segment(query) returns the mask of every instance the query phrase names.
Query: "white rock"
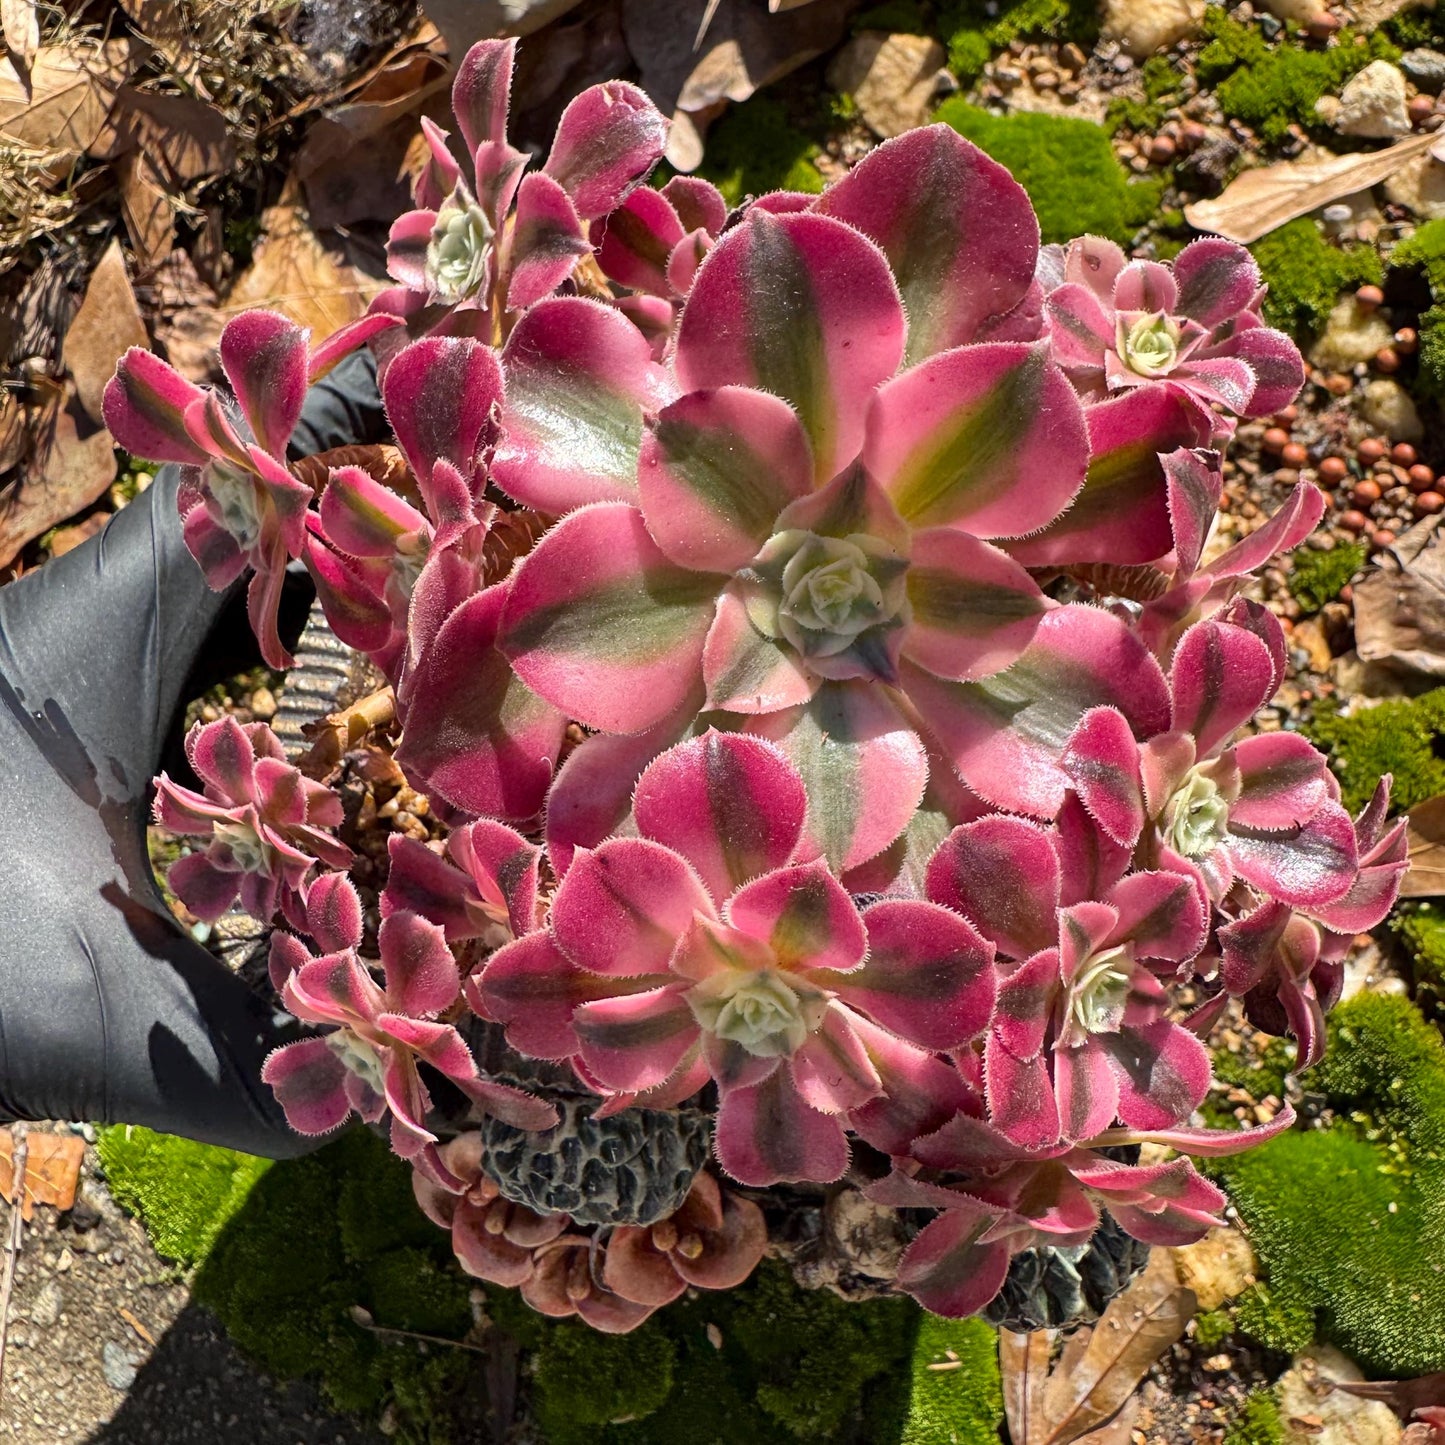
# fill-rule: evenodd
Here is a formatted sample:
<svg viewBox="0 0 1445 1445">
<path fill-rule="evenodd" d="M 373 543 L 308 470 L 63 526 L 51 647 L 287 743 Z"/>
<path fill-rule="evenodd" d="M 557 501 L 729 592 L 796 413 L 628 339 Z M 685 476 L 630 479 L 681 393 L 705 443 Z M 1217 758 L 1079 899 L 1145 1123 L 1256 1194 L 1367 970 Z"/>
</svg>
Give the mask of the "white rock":
<svg viewBox="0 0 1445 1445">
<path fill-rule="evenodd" d="M 1384 432 L 1393 441 L 1419 442 L 1424 436 L 1424 428 L 1412 398 L 1400 384 L 1392 380 L 1381 378 L 1370 382 L 1365 388 L 1361 406 L 1361 416 L 1373 430 Z"/>
<path fill-rule="evenodd" d="M 1427 153 L 1405 162 L 1397 172 L 1385 181 L 1385 194 L 1390 201 L 1405 207 L 1421 220 L 1445 218 L 1445 166 L 1435 160 Z"/>
<path fill-rule="evenodd" d="M 1287 1445 L 1399 1445 L 1404 1429 L 1391 1409 L 1382 1402 L 1364 1400 L 1340 1391 L 1330 1391 L 1324 1381 L 1358 1382 L 1365 1378 L 1356 1365 L 1337 1349 L 1327 1345 L 1316 1345 L 1296 1358 L 1293 1367 L 1278 1381 L 1276 1392 Z"/>
<path fill-rule="evenodd" d="M 1407 112 L 1407 96 L 1405 75 L 1395 66 L 1384 60 L 1376 60 L 1357 72 L 1346 84 L 1340 95 L 1341 106 L 1334 126 L 1341 134 L 1371 138 L 1384 138 L 1408 133 L 1411 128 Z"/>
<path fill-rule="evenodd" d="M 1265 8 L 1278 19 L 1302 25 L 1306 25 L 1323 18 L 1329 14 L 1329 7 L 1325 0 L 1264 0 Z"/>
<path fill-rule="evenodd" d="M 926 123 L 938 86 L 938 77 L 947 57 L 942 45 L 927 36 L 866 31 L 856 36 L 840 51 L 828 69 L 828 82 L 835 90 L 852 95 L 864 122 L 881 138 L 889 139 Z"/>
<path fill-rule="evenodd" d="M 1202 27 L 1206 7 L 1205 0 L 1104 0 L 1103 34 L 1106 38 L 1118 41 L 1136 61 L 1169 49 L 1182 40 L 1198 34 Z"/>
<path fill-rule="evenodd" d="M 1337 303 L 1331 312 L 1325 330 L 1310 349 L 1309 358 L 1314 366 L 1327 371 L 1347 371 L 1358 363 L 1368 362 L 1382 349 L 1390 345 L 1393 339 L 1393 329 L 1378 312 L 1363 309 L 1352 296 L 1346 296 Z"/>
</svg>

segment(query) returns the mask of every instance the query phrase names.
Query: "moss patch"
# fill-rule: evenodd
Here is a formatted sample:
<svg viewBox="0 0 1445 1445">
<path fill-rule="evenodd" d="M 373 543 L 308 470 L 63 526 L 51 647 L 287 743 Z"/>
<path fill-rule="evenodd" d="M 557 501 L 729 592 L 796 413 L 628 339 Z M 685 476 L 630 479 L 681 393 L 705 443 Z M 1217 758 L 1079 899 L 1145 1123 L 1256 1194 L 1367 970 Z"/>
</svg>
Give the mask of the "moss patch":
<svg viewBox="0 0 1445 1445">
<path fill-rule="evenodd" d="M 1157 212 L 1164 185 L 1163 179 L 1133 182 L 1115 157 L 1104 129 L 1081 119 L 1024 112 L 998 117 L 955 96 L 938 108 L 934 119 L 946 123 L 1005 166 L 1027 191 L 1038 215 L 1043 242 L 1061 242 L 1088 232 L 1124 243 Z"/>
<path fill-rule="evenodd" d="M 1413 699 L 1390 699 L 1346 717 L 1331 709 L 1319 709 L 1305 731 L 1309 737 L 1329 754 L 1332 768 L 1342 786 L 1344 804 L 1355 813 L 1370 799 L 1379 778 L 1386 772 L 1393 773 L 1392 806 L 1402 811 L 1445 791 L 1445 688 L 1438 688 Z"/>
<path fill-rule="evenodd" d="M 1341 590 L 1363 567 L 1368 554 L 1365 543 L 1340 543 L 1326 552 L 1302 546 L 1293 553 L 1287 580 L 1290 593 L 1305 611 L 1313 613 L 1338 596 Z"/>
<path fill-rule="evenodd" d="M 1302 217 L 1274 231 L 1250 247 L 1268 287 L 1263 311 L 1268 322 L 1306 345 L 1324 326 L 1342 290 L 1368 283 L 1379 284 L 1383 278 L 1379 257 L 1372 247 L 1337 248 L 1325 239 L 1311 217 Z"/>
<path fill-rule="evenodd" d="M 1338 44 L 1325 48 L 1307 48 L 1292 38 L 1268 43 L 1259 29 L 1232 19 L 1222 7 L 1211 7 L 1205 15 L 1205 32 L 1208 42 L 1198 58 L 1196 72 L 1202 85 L 1212 88 L 1225 115 L 1251 126 L 1267 143 L 1283 142 L 1292 123 L 1308 128 L 1321 125 L 1314 107 L 1321 96 L 1338 90 L 1351 75 L 1376 58 L 1397 59 L 1400 51 L 1381 33 L 1359 46 L 1350 31 L 1341 32 Z"/>
<path fill-rule="evenodd" d="M 947 47 L 950 67 L 965 85 L 977 79 L 989 59 L 1015 39 L 1043 37 L 1090 46 L 1099 34 L 1098 5 L 1092 0 L 971 0 L 948 0 L 938 8 L 938 33 Z"/>
<path fill-rule="evenodd" d="M 743 104 L 734 106 L 708 131 L 705 158 L 697 173 L 717 184 L 730 205 L 738 205 L 745 197 L 785 189 L 815 194 L 823 191 L 824 181 L 812 160 L 821 152 L 817 141 L 796 123 L 782 103 L 768 95 L 759 93 Z"/>
<path fill-rule="evenodd" d="M 1403 904 L 1392 917 L 1391 924 L 1410 956 L 1417 998 L 1428 1002 L 1438 1009 L 1445 1004 L 1445 915 L 1438 906 L 1428 901 L 1416 904 Z"/>
<path fill-rule="evenodd" d="M 1269 1277 L 1267 1284 L 1242 1298 L 1236 1317 L 1238 1326 L 1276 1349 L 1298 1350 L 1314 1331 L 1339 1346 L 1371 1373 L 1411 1376 L 1445 1365 L 1445 1272 L 1435 1270 L 1445 1244 L 1445 1043 L 1406 998 L 1361 995 L 1335 1010 L 1327 1059 L 1305 1078 L 1306 1087 L 1322 1091 L 1340 1117 L 1331 1129 L 1288 1133 L 1263 1148 L 1211 1166 L 1230 1193 Z"/>
<path fill-rule="evenodd" d="M 1418 365 L 1416 389 L 1424 395 L 1445 401 L 1445 220 L 1432 220 L 1423 225 L 1411 236 L 1400 242 L 1389 255 L 1390 271 L 1420 271 L 1427 283 L 1434 303 L 1420 314 Z"/>
<path fill-rule="evenodd" d="M 1223 1445 L 1286 1445 L 1287 1439 L 1277 1403 L 1270 1391 L 1258 1390 L 1250 1395 L 1226 1434 Z"/>
<path fill-rule="evenodd" d="M 922 1315 L 912 1350 L 909 1412 L 899 1445 L 994 1445 L 1003 1413 L 1002 1393 L 997 1364 L 997 1342 L 995 1333 L 978 1319 L 950 1320 Z M 958 1360 L 957 1369 L 934 1369 L 930 1366 L 947 1364 Z"/>
</svg>

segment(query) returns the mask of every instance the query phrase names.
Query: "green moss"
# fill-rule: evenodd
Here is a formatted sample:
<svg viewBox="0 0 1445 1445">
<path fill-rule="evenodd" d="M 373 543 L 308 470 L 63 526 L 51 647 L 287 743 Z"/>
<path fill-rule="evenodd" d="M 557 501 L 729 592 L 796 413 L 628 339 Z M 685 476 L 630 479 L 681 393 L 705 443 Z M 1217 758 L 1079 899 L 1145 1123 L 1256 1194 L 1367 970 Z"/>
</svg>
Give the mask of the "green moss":
<svg viewBox="0 0 1445 1445">
<path fill-rule="evenodd" d="M 1339 1007 L 1331 1019 L 1327 1057 L 1304 1081 L 1307 1088 L 1322 1091 L 1339 1117 L 1331 1129 L 1290 1132 L 1262 1148 L 1212 1166 L 1225 1184 L 1266 1270 L 1268 1285 L 1246 1293 L 1237 1308 L 1237 1326 L 1275 1348 L 1295 1350 L 1307 1343 L 1312 1318 L 1321 1336 L 1340 1346 L 1367 1371 L 1395 1375 L 1422 1373 L 1445 1365 L 1445 1272 L 1435 1270 L 1445 1244 L 1445 1041 L 1405 998 L 1364 994 Z"/>
<path fill-rule="evenodd" d="M 821 151 L 815 140 L 795 123 L 784 106 L 771 96 L 759 93 L 743 104 L 732 106 L 708 133 L 704 159 L 697 173 L 716 183 L 731 206 L 751 195 L 760 195 L 780 188 L 816 194 L 823 190 L 823 178 L 812 161 Z"/>
<path fill-rule="evenodd" d="M 1277 1403 L 1269 1391 L 1257 1390 L 1247 1398 L 1239 1414 L 1231 1424 L 1222 1445 L 1286 1445 L 1287 1439 Z"/>
<path fill-rule="evenodd" d="M 1104 235 L 1123 243 L 1157 211 L 1164 186 L 1163 179 L 1133 182 L 1115 157 L 1104 129 L 1092 123 L 1074 118 L 1024 112 L 1006 116 L 996 116 L 954 96 L 937 109 L 935 119 L 948 124 L 1005 166 L 1027 191 L 1038 215 L 1044 242 L 1060 242 L 1084 233 Z"/>
<path fill-rule="evenodd" d="M 1334 709 L 1319 708 L 1305 730 L 1310 738 L 1329 754 L 1332 768 L 1342 786 L 1344 804 L 1354 813 L 1371 797 L 1380 776 L 1389 771 L 1395 777 L 1391 795 L 1393 807 L 1403 810 L 1445 791 L 1445 763 L 1437 752 L 1445 735 L 1445 688 L 1438 688 L 1413 699 L 1389 699 L 1346 717 Z"/>
<path fill-rule="evenodd" d="M 1155 55 L 1145 61 L 1141 71 L 1141 79 L 1145 95 L 1143 100 L 1120 97 L 1110 102 L 1106 116 L 1106 128 L 1112 133 L 1120 127 L 1143 133 L 1155 131 L 1163 124 L 1167 110 L 1176 97 L 1184 73 L 1167 56 Z"/>
<path fill-rule="evenodd" d="M 1339 248 L 1326 241 L 1313 219 L 1302 217 L 1274 231 L 1250 247 L 1269 289 L 1263 308 L 1267 320 L 1305 345 L 1323 328 L 1342 290 L 1367 283 L 1380 284 L 1383 275 L 1378 255 L 1372 247 Z"/>
<path fill-rule="evenodd" d="M 1326 551 L 1302 547 L 1293 552 L 1287 580 L 1290 593 L 1306 612 L 1315 612 L 1339 595 L 1340 591 L 1364 565 L 1369 552 L 1364 543 L 1340 543 Z"/>
<path fill-rule="evenodd" d="M 1093 0 L 1001 0 L 945 0 L 938 10 L 937 30 L 948 50 L 950 68 L 965 85 L 977 79 L 990 57 L 1016 39 L 1043 37 L 1091 46 L 1099 31 L 1098 7 Z"/>
<path fill-rule="evenodd" d="M 1326 49 L 1308 48 L 1289 38 L 1272 45 L 1259 30 L 1232 19 L 1221 6 L 1206 11 L 1205 30 L 1208 42 L 1197 60 L 1196 72 L 1202 84 L 1212 88 L 1225 115 L 1249 125 L 1269 144 L 1284 140 L 1292 123 L 1308 128 L 1321 124 L 1314 107 L 1321 96 L 1338 90 L 1351 75 L 1375 59 L 1397 59 L 1400 51 L 1381 33 L 1359 46 L 1350 31 L 1341 32 L 1339 43 Z"/>
<path fill-rule="evenodd" d="M 932 35 L 934 23 L 933 8 L 919 0 L 886 0 L 886 3 L 871 6 L 856 14 L 850 23 L 854 34 L 868 30 L 887 32 Z"/>
<path fill-rule="evenodd" d="M 1391 925 L 1410 955 L 1417 998 L 1427 999 L 1437 1007 L 1445 1003 L 1445 916 L 1437 906 L 1428 902 L 1401 905 L 1391 919 Z"/>
<path fill-rule="evenodd" d="M 1196 1344 L 1202 1348 L 1209 1349 L 1215 1348 L 1234 1333 L 1235 1327 L 1233 1316 L 1228 1309 L 1219 1308 L 1200 1315 L 1196 1317 L 1194 1339 Z"/>
<path fill-rule="evenodd" d="M 272 1165 L 271 1161 L 154 1132 L 139 1126 L 118 1125 L 100 1131 L 97 1149 L 113 1197 L 126 1209 L 143 1217 L 156 1253 L 189 1269 L 206 1258 L 219 1232 L 244 1203 L 256 1183 Z"/>
<path fill-rule="evenodd" d="M 997 1339 L 994 1331 L 977 1319 L 948 1320 L 925 1314 L 920 1321 L 912 1353 L 908 1418 L 899 1445 L 996 1445 L 1003 1408 L 997 1361 Z M 956 1361 L 956 1368 L 934 1369 L 934 1365 L 950 1366 Z"/>
<path fill-rule="evenodd" d="M 581 1323 L 568 1321 L 549 1331 L 537 1358 L 537 1413 L 545 1428 L 550 1425 L 551 1445 L 565 1445 L 573 1438 L 587 1440 L 589 1431 L 623 1419 L 641 1419 L 657 1412 L 672 1391 L 677 1349 L 661 1323 L 654 1319 L 629 1335 L 616 1336 L 600 1335 Z"/>
<path fill-rule="evenodd" d="M 1445 400 L 1445 220 L 1432 220 L 1421 226 L 1411 235 L 1394 247 L 1389 257 L 1390 271 L 1421 271 L 1429 287 L 1434 304 L 1422 312 L 1419 318 L 1419 345 L 1416 390 L 1437 400 Z"/>
</svg>

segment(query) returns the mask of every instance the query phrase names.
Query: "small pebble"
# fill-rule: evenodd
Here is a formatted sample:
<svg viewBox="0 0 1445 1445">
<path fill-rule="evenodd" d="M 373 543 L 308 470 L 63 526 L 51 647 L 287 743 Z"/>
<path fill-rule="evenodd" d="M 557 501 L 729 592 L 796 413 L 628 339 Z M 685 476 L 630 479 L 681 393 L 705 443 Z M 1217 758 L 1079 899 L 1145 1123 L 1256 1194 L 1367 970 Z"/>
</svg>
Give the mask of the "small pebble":
<svg viewBox="0 0 1445 1445">
<path fill-rule="evenodd" d="M 1296 405 L 1291 404 L 1275 414 L 1272 420 L 1275 425 L 1288 428 L 1298 420 L 1298 409 Z"/>
<path fill-rule="evenodd" d="M 1302 444 L 1295 442 L 1291 442 L 1282 448 L 1280 455 L 1283 462 L 1288 466 L 1296 468 L 1304 466 L 1308 460 L 1308 453 Z"/>
<path fill-rule="evenodd" d="M 1392 375 L 1400 369 L 1400 358 L 1393 346 L 1382 349 L 1376 353 L 1373 362 L 1376 369 L 1387 375 Z"/>
<path fill-rule="evenodd" d="M 269 688 L 262 687 L 253 692 L 250 699 L 250 709 L 254 718 L 260 721 L 268 721 L 275 716 L 277 709 L 277 700 Z"/>
<path fill-rule="evenodd" d="M 1336 456 L 1328 456 L 1321 460 L 1318 469 L 1318 474 L 1321 481 L 1330 486 L 1336 486 L 1343 482 L 1349 474 L 1348 466 L 1344 459 Z"/>
<path fill-rule="evenodd" d="M 1325 378 L 1324 385 L 1326 390 L 1331 394 L 1337 396 L 1346 396 L 1353 388 L 1353 381 L 1351 377 L 1342 373 L 1332 373 Z"/>
<path fill-rule="evenodd" d="M 1289 434 L 1281 427 L 1272 427 L 1263 432 L 1262 445 L 1265 451 L 1277 454 L 1281 453 L 1289 443 Z"/>
<path fill-rule="evenodd" d="M 1407 104 L 1407 114 L 1413 126 L 1418 126 L 1434 112 L 1434 98 L 1423 94 L 1412 97 Z"/>
<path fill-rule="evenodd" d="M 1351 491 L 1351 499 L 1358 508 L 1368 508 L 1381 500 L 1382 492 L 1378 483 L 1369 477 L 1357 482 Z"/>
<path fill-rule="evenodd" d="M 1298 483 L 1300 476 L 1299 471 L 1292 467 L 1279 467 L 1273 474 L 1274 482 L 1280 486 L 1293 486 Z"/>
<path fill-rule="evenodd" d="M 1161 134 L 1151 142 L 1148 155 L 1151 162 L 1156 165 L 1167 165 L 1174 159 L 1176 152 L 1176 143 L 1169 137 Z"/>
<path fill-rule="evenodd" d="M 1435 480 L 1434 470 L 1426 464 L 1416 463 L 1408 468 L 1408 484 L 1413 492 L 1423 492 L 1430 489 Z"/>
<path fill-rule="evenodd" d="M 1445 509 L 1445 495 L 1435 491 L 1429 490 L 1422 492 L 1413 499 L 1413 509 L 1416 516 L 1420 517 L 1434 515 Z"/>
<path fill-rule="evenodd" d="M 1369 524 L 1368 518 L 1361 511 L 1352 509 L 1344 512 L 1340 518 L 1340 526 L 1351 533 L 1363 533 Z"/>
<path fill-rule="evenodd" d="M 1398 442 L 1391 449 L 1391 459 L 1397 466 L 1408 467 L 1414 464 L 1418 459 L 1417 453 L 1413 445 L 1407 442 Z"/>
<path fill-rule="evenodd" d="M 1394 544 L 1396 537 L 1395 532 L 1385 527 L 1372 533 L 1371 540 L 1373 547 L 1378 550 L 1382 550 Z"/>
<path fill-rule="evenodd" d="M 1366 465 L 1372 465 L 1385 457 L 1387 450 L 1386 444 L 1378 438 L 1370 437 L 1361 441 L 1356 448 L 1356 454 L 1359 460 Z"/>
<path fill-rule="evenodd" d="M 136 1379 L 138 1359 L 127 1352 L 122 1346 L 112 1341 L 107 1341 L 102 1348 L 102 1373 L 107 1384 L 118 1392 L 128 1390 Z"/>
<path fill-rule="evenodd" d="M 1362 310 L 1373 311 L 1383 303 L 1384 297 L 1382 290 L 1373 284 L 1367 284 L 1359 288 L 1355 294 L 1355 299 L 1358 305 Z"/>
<path fill-rule="evenodd" d="M 1394 340 L 1396 351 L 1402 355 L 1409 355 L 1414 354 L 1418 347 L 1418 334 L 1413 328 L 1403 327 L 1395 332 Z"/>
</svg>

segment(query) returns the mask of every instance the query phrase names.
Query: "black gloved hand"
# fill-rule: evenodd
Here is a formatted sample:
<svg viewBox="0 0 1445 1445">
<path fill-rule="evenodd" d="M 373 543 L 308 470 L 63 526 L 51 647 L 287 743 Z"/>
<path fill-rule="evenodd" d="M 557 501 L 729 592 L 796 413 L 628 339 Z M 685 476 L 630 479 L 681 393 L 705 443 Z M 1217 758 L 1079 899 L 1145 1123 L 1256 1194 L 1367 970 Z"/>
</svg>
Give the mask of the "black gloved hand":
<svg viewBox="0 0 1445 1445">
<path fill-rule="evenodd" d="M 153 776 L 178 739 L 178 710 L 185 699 L 261 660 L 245 618 L 243 583 L 213 594 L 184 544 L 176 504 L 179 470 L 166 466 L 149 489 L 87 543 L 0 591 L 0 1108 L 8 1117 L 130 1122 L 275 1158 L 303 1153 L 317 1144 L 293 1133 L 258 1074 L 267 1051 L 284 1040 L 271 1008 L 180 928 L 160 897 L 145 843 Z M 371 357 L 361 352 L 312 388 L 291 445 L 294 456 L 384 437 L 384 423 Z M 282 636 L 299 636 L 311 595 L 302 571 L 282 608 Z"/>
</svg>

